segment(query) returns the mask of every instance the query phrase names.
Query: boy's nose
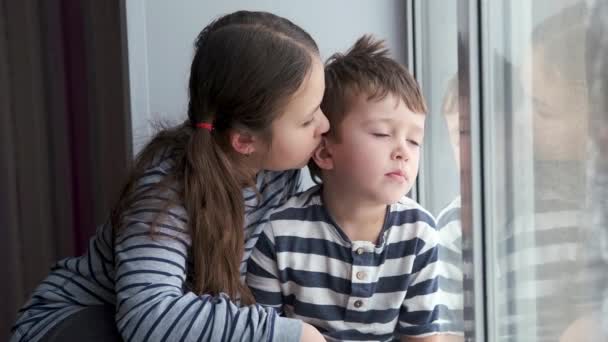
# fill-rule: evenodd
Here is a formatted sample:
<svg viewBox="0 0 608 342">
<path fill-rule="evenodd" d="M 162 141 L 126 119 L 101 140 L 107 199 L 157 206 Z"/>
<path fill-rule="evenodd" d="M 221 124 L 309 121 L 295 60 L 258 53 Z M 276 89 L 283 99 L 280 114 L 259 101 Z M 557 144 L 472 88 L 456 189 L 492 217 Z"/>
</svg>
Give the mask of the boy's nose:
<svg viewBox="0 0 608 342">
<path fill-rule="evenodd" d="M 410 158 L 408 156 L 407 149 L 401 145 L 396 148 L 395 148 L 391 154 L 391 159 L 394 160 L 402 160 L 406 161 Z"/>
</svg>

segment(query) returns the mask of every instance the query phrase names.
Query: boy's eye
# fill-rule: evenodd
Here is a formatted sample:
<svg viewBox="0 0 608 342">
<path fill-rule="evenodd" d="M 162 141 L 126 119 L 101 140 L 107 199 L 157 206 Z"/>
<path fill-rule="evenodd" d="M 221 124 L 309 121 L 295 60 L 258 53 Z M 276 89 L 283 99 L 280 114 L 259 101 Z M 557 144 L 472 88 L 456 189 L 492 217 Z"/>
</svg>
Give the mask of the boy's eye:
<svg viewBox="0 0 608 342">
<path fill-rule="evenodd" d="M 384 133 L 380 133 L 376 132 L 371 134 L 374 136 L 379 137 L 388 137 L 391 135 Z"/>
<path fill-rule="evenodd" d="M 412 140 L 411 139 L 406 141 L 409 141 L 407 142 L 415 146 L 420 146 L 420 143 L 416 142 L 418 141 Z"/>
</svg>

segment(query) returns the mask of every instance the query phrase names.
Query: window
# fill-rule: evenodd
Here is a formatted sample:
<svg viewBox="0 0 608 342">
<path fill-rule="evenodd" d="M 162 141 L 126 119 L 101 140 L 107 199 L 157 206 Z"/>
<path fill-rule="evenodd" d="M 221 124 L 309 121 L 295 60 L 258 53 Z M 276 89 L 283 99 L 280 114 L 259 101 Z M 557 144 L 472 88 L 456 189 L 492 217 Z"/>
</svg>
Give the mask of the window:
<svg viewBox="0 0 608 342">
<path fill-rule="evenodd" d="M 597 341 L 606 339 L 608 296 L 608 147 L 607 69 L 604 61 L 608 45 L 607 3 L 602 1 L 569 0 L 458 1 L 412 0 L 414 39 L 410 46 L 413 50 L 415 70 L 429 104 L 429 114 L 419 195 L 420 202 L 440 218 L 438 228 L 444 237 L 444 257 L 453 257 L 449 250 L 460 251 L 461 280 L 467 341 Z M 442 223 L 446 210 L 453 210 L 450 224 Z"/>
</svg>

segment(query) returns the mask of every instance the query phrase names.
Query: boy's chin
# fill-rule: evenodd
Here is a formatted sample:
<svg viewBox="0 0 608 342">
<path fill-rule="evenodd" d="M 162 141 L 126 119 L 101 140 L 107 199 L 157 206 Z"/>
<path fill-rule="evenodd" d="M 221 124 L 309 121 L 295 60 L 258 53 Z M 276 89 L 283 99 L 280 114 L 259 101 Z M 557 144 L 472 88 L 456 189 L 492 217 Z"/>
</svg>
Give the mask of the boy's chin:
<svg viewBox="0 0 608 342">
<path fill-rule="evenodd" d="M 411 187 L 407 186 L 401 186 L 391 189 L 387 194 L 387 201 L 390 201 L 390 205 L 397 202 L 407 195 L 407 194 L 411 189 Z"/>
<path fill-rule="evenodd" d="M 398 202 L 402 197 L 406 195 L 406 193 L 402 193 L 398 192 L 400 193 L 383 194 L 385 195 L 379 197 L 378 199 L 381 204 L 390 205 Z"/>
</svg>

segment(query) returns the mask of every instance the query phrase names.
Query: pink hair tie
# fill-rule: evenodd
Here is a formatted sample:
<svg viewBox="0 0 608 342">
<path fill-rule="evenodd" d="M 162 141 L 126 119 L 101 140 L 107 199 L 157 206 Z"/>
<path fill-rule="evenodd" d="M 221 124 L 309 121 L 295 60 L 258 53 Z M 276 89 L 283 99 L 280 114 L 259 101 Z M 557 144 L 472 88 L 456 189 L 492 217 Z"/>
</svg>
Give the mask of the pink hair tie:
<svg viewBox="0 0 608 342">
<path fill-rule="evenodd" d="M 203 122 L 201 123 L 197 123 L 196 126 L 198 128 L 202 128 L 208 130 L 210 133 L 213 129 L 213 125 L 211 123 L 207 123 Z"/>
</svg>

